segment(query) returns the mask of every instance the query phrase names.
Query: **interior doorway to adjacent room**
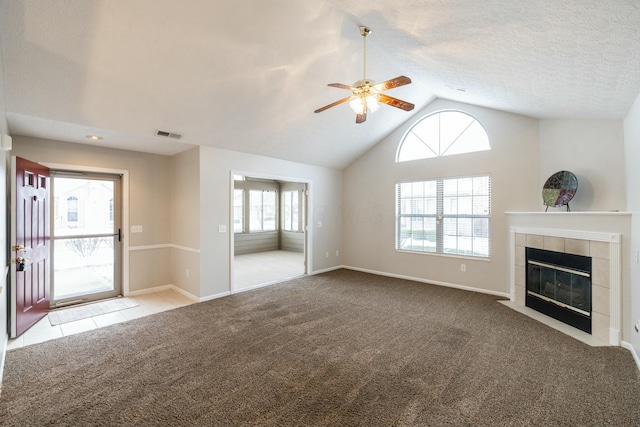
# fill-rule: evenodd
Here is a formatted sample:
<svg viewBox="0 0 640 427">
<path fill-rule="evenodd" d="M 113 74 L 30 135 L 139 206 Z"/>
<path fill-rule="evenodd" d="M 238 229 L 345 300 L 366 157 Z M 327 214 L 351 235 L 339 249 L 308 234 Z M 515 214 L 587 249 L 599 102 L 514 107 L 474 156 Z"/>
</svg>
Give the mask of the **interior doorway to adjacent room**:
<svg viewBox="0 0 640 427">
<path fill-rule="evenodd" d="M 231 288 L 232 292 L 242 291 L 307 274 L 307 223 L 308 183 L 284 179 L 244 174 L 233 174 L 232 218 L 233 230 L 232 284 Z"/>
</svg>

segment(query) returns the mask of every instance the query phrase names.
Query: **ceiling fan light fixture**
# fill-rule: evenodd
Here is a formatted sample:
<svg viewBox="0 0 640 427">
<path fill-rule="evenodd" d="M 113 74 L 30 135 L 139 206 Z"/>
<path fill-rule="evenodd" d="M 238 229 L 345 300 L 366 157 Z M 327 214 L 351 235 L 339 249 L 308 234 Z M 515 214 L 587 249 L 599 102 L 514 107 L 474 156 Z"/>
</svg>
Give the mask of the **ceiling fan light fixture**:
<svg viewBox="0 0 640 427">
<path fill-rule="evenodd" d="M 379 108 L 379 103 L 375 95 L 371 95 L 365 96 L 361 96 L 355 97 L 351 100 L 349 104 L 354 113 L 359 114 L 364 114 L 364 108 L 365 102 L 367 107 L 367 112 L 370 113 L 376 112 Z"/>
<path fill-rule="evenodd" d="M 411 83 L 411 79 L 405 76 L 399 76 L 393 79 L 377 84 L 366 77 L 366 38 L 372 31 L 368 28 L 361 25 L 360 32 L 363 38 L 363 79 L 356 82 L 351 86 L 339 83 L 330 83 L 328 86 L 351 91 L 352 95 L 339 100 L 314 111 L 314 113 L 319 113 L 328 109 L 349 101 L 350 108 L 356 113 L 356 123 L 361 123 L 365 122 L 368 113 L 378 111 L 380 102 L 405 111 L 410 111 L 414 108 L 413 104 L 402 100 L 391 97 L 381 92 Z"/>
</svg>

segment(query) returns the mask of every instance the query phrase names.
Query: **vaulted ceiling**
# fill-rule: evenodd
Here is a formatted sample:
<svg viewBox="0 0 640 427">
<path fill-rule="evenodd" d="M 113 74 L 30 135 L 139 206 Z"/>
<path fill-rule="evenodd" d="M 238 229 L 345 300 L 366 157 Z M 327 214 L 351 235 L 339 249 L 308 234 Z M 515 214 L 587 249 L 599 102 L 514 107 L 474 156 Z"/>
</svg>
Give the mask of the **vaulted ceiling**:
<svg viewBox="0 0 640 427">
<path fill-rule="evenodd" d="M 322 0 L 310 1 L 288 0 L 0 0 L 0 37 L 4 67 L 5 102 L 10 133 L 171 155 L 196 145 L 212 146 L 340 169 L 352 162 L 437 97 L 543 118 L 623 118 L 640 91 L 640 3 L 636 0 L 393 0 Z M 378 82 L 406 74 L 414 83 L 385 93 L 417 105 L 411 113 L 385 106 L 358 125 L 347 103 L 314 115 L 314 110 L 350 94 L 325 85 L 336 82 L 350 85 L 363 77 L 363 47 L 358 25 L 366 25 L 374 31 L 367 39 L 367 77 Z M 184 135 L 179 141 L 154 135 L 159 129 Z M 84 136 L 91 134 L 103 136 L 102 142 L 91 142 Z"/>
</svg>

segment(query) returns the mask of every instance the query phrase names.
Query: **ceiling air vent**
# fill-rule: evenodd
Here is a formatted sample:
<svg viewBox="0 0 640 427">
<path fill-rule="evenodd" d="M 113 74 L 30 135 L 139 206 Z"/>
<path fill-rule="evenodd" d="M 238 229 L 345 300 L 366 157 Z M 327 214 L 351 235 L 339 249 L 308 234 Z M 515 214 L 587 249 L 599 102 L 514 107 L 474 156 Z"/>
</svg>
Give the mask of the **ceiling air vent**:
<svg viewBox="0 0 640 427">
<path fill-rule="evenodd" d="M 156 130 L 156 136 L 166 137 L 171 138 L 177 139 L 181 139 L 183 136 L 182 134 L 174 132 L 170 132 L 161 130 Z"/>
</svg>

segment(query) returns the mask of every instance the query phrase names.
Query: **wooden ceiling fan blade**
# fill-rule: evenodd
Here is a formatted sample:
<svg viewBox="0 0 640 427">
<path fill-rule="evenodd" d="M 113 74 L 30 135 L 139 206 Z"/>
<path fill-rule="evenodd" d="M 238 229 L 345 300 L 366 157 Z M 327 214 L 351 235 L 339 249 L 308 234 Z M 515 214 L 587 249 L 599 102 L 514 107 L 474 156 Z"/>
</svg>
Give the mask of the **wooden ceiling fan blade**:
<svg viewBox="0 0 640 427">
<path fill-rule="evenodd" d="M 411 103 L 395 98 L 389 96 L 384 94 L 378 94 L 377 97 L 378 101 L 386 104 L 406 111 L 410 111 L 414 109 L 415 105 Z"/>
<path fill-rule="evenodd" d="M 356 88 L 352 88 L 354 87 L 339 83 L 331 83 L 327 86 L 334 87 L 349 90 L 353 91 Z"/>
<path fill-rule="evenodd" d="M 319 113 L 326 110 L 330 108 L 338 105 L 348 101 L 352 98 L 351 97 L 352 96 L 347 97 L 337 101 L 325 106 L 318 109 L 313 112 L 315 113 Z"/>
<path fill-rule="evenodd" d="M 385 81 L 386 82 L 379 83 L 373 86 L 374 89 L 381 92 L 384 91 L 411 83 L 411 78 L 404 76 L 399 76 L 395 78 Z"/>
<path fill-rule="evenodd" d="M 366 121 L 368 109 L 366 99 L 364 99 L 362 100 L 363 104 L 363 109 L 362 113 L 356 114 L 356 123 L 362 123 Z"/>
</svg>

